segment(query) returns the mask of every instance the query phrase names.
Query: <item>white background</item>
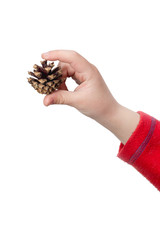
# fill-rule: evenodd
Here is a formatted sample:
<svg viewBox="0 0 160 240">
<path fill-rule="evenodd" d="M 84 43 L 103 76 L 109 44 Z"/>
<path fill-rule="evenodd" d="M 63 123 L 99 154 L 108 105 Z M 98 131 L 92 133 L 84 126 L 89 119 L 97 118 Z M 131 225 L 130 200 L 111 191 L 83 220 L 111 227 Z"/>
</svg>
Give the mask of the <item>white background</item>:
<svg viewBox="0 0 160 240">
<path fill-rule="evenodd" d="M 1 73 L 0 80 L 0 186 L 0 240 L 15 240 L 60 240 L 64 239 L 75 240 L 114 240 L 121 239 L 125 240 L 160 239 L 160 234 L 159 230 L 160 202 L 159 192 L 142 176 L 133 168 L 116 157 L 120 141 L 106 129 L 94 121 L 84 116 L 76 110 L 67 106 L 51 106 L 47 108 L 43 104 L 43 96 L 38 94 L 27 82 L 27 71 L 32 69 L 32 65 L 40 61 L 42 52 L 54 49 L 71 49 L 78 52 L 98 67 L 113 95 L 121 104 L 135 111 L 142 110 L 160 120 L 160 97 L 159 93 L 160 69 L 160 0 L 138 0 L 130 1 L 126 0 L 86 1 L 61 0 L 29 1 L 8 0 L 0 2 L 0 69 Z M 70 78 L 67 83 L 71 90 L 75 86 Z"/>
</svg>

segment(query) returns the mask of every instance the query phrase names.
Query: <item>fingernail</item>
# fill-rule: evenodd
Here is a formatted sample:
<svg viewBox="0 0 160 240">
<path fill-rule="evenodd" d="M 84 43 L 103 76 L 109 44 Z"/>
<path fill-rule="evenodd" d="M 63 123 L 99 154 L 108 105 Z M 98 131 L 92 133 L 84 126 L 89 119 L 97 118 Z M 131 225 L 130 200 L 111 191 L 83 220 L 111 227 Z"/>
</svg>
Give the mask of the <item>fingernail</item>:
<svg viewBox="0 0 160 240">
<path fill-rule="evenodd" d="M 48 103 L 44 98 L 43 103 L 46 107 L 48 107 Z"/>
<path fill-rule="evenodd" d="M 44 58 L 48 58 L 49 56 L 49 52 L 45 52 L 47 53 L 42 53 L 42 57 Z"/>
</svg>

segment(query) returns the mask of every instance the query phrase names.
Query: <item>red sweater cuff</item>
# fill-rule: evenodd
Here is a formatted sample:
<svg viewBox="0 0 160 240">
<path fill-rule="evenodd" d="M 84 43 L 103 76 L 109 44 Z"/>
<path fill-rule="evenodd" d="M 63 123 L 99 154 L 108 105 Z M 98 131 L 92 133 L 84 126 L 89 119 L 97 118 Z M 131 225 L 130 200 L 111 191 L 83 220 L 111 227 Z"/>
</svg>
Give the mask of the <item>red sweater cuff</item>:
<svg viewBox="0 0 160 240">
<path fill-rule="evenodd" d="M 128 140 L 125 145 L 121 143 L 119 149 L 117 156 L 118 157 L 127 162 L 131 164 L 136 161 L 136 160 L 140 155 L 146 146 L 150 138 L 153 133 L 155 125 L 155 122 L 153 118 L 149 115 L 143 112 L 139 111 L 137 113 L 141 114 L 140 115 L 140 120 L 135 130 L 132 134 Z M 153 122 L 152 125 L 151 127 L 151 122 Z M 145 139 L 145 143 L 144 141 Z"/>
<path fill-rule="evenodd" d="M 119 147 L 119 150 L 117 156 L 118 157 L 126 162 L 130 164 L 134 167 L 154 185 L 160 192 L 160 121 L 143 112 L 139 111 L 138 112 L 140 115 L 140 120 L 135 130 L 132 134 L 128 140 L 125 145 L 121 143 Z"/>
</svg>

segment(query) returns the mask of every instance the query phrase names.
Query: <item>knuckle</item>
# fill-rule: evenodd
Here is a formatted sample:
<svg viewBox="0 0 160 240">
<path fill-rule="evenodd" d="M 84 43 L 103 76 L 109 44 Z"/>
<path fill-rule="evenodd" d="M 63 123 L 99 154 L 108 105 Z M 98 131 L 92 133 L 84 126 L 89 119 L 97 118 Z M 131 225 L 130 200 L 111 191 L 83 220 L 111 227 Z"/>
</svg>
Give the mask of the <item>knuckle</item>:
<svg viewBox="0 0 160 240">
<path fill-rule="evenodd" d="M 93 74 L 99 74 L 99 71 L 97 67 L 93 64 L 91 64 L 91 68 L 90 69 Z"/>
<path fill-rule="evenodd" d="M 59 104 L 64 104 L 65 103 L 65 99 L 63 95 L 60 93 L 58 95 L 57 93 L 56 99 L 56 103 Z"/>
<path fill-rule="evenodd" d="M 98 71 L 97 67 L 93 64 L 91 64 L 91 66 L 94 71 Z"/>
<path fill-rule="evenodd" d="M 72 55 L 76 56 L 75 57 L 79 55 L 76 51 L 73 50 L 71 51 Z"/>
</svg>

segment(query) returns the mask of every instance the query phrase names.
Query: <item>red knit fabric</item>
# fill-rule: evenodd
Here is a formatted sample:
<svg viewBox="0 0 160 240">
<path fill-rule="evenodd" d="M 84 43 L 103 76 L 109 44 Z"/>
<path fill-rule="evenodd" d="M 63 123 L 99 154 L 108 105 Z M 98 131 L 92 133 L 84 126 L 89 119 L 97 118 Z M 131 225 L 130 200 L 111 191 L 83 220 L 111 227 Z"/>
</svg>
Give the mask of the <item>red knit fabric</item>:
<svg viewBox="0 0 160 240">
<path fill-rule="evenodd" d="M 145 113 L 140 111 L 137 112 L 140 114 L 140 120 L 135 130 L 132 134 L 124 146 L 121 142 L 119 149 L 117 156 L 118 157 L 131 165 L 135 168 L 144 176 L 160 191 L 160 121 Z"/>
</svg>

